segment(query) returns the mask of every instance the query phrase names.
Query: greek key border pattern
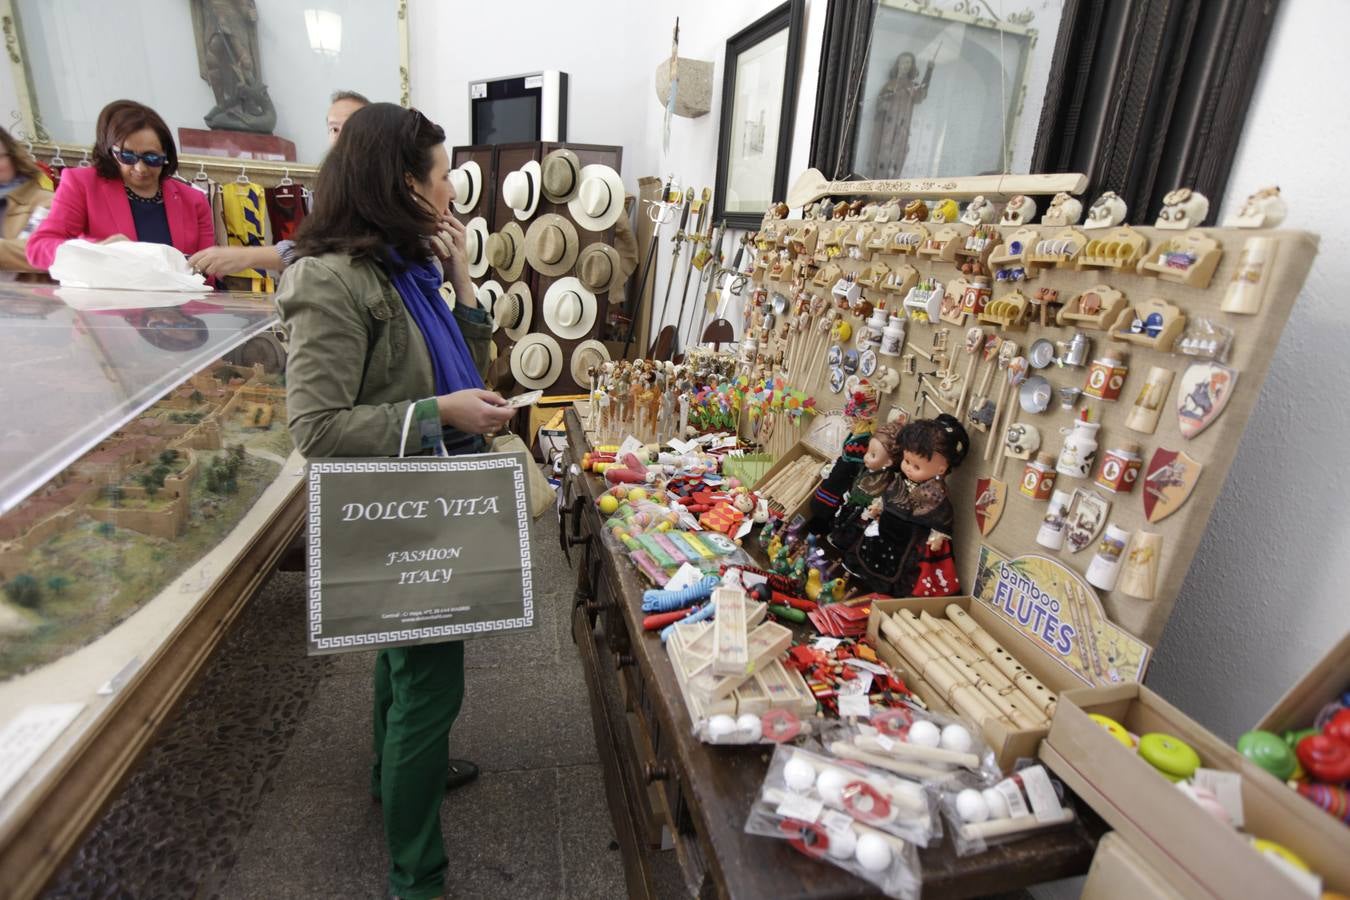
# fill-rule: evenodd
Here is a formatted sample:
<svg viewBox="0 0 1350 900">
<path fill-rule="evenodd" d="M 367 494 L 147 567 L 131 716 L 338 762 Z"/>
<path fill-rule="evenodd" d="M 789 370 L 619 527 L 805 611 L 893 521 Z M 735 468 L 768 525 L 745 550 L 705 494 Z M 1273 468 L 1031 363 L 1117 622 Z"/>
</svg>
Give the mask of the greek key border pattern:
<svg viewBox="0 0 1350 900">
<path fill-rule="evenodd" d="M 484 455 L 480 457 L 396 460 L 342 461 L 317 460 L 309 462 L 308 492 L 309 496 L 308 536 L 308 611 L 310 643 L 314 649 L 329 650 L 367 646 L 382 646 L 421 640 L 498 632 L 530 627 L 534 621 L 533 589 L 526 472 L 516 455 Z M 339 637 L 322 637 L 321 541 L 321 479 L 323 475 L 402 472 L 457 472 L 490 470 L 512 468 L 522 573 L 523 616 L 493 621 L 422 627 Z"/>
</svg>

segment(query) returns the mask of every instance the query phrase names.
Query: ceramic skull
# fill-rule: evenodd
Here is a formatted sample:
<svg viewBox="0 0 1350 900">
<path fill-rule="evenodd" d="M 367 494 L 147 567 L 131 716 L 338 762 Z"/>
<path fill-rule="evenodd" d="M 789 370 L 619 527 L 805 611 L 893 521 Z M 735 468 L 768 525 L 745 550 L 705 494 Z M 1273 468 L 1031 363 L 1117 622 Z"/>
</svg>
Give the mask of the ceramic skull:
<svg viewBox="0 0 1350 900">
<path fill-rule="evenodd" d="M 1037 210 L 1037 206 L 1034 200 L 1024 195 L 1018 195 L 1011 198 L 1005 206 L 999 224 L 1018 226 L 1029 224 L 1035 217 Z"/>
<path fill-rule="evenodd" d="M 955 200 L 948 198 L 937 202 L 932 211 L 931 219 L 934 223 L 941 224 L 953 223 L 957 221 L 960 213 L 959 206 Z"/>
<path fill-rule="evenodd" d="M 1127 207 L 1124 201 L 1114 192 L 1108 191 L 1099 196 L 1089 209 L 1086 220 L 1083 227 L 1087 229 L 1098 229 L 1114 227 L 1124 222 L 1127 214 Z"/>
<path fill-rule="evenodd" d="M 1205 196 L 1189 188 L 1179 188 L 1167 193 L 1163 198 L 1164 206 L 1155 222 L 1155 226 L 1162 229 L 1182 230 L 1197 227 L 1202 223 L 1209 210 L 1209 201 Z"/>
<path fill-rule="evenodd" d="M 1067 193 L 1061 191 L 1053 197 L 1042 219 L 1042 224 L 1056 226 L 1069 226 L 1077 224 L 1083 209 L 1081 202 Z"/>
<path fill-rule="evenodd" d="M 1278 226 L 1285 218 L 1287 209 L 1277 186 L 1269 186 L 1250 195 L 1238 213 L 1228 218 L 1224 223 L 1225 227 L 1256 228 L 1272 228 Z"/>
<path fill-rule="evenodd" d="M 903 220 L 907 222 L 918 222 L 927 221 L 929 217 L 929 209 L 923 200 L 919 199 L 914 199 L 907 204 L 904 208 L 904 215 Z"/>
<path fill-rule="evenodd" d="M 978 195 L 969 202 L 961 217 L 961 222 L 974 226 L 992 223 L 996 216 L 994 204 L 982 195 Z"/>
</svg>

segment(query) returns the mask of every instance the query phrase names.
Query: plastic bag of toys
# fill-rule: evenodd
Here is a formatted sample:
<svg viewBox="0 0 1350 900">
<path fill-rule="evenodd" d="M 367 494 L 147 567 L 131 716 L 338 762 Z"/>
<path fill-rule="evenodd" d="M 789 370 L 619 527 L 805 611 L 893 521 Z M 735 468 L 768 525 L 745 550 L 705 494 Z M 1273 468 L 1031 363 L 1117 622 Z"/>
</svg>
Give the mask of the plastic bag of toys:
<svg viewBox="0 0 1350 900">
<path fill-rule="evenodd" d="M 839 867 L 867 881 L 890 897 L 917 900 L 921 890 L 920 866 L 916 845 L 895 832 L 921 829 L 929 838 L 940 826 L 932 808 L 933 798 L 919 785 L 798 748 L 780 745 L 775 751 L 771 765 L 744 827 L 747 833 L 787 840 L 800 853 Z M 930 824 L 918 827 L 926 817 Z"/>
<path fill-rule="evenodd" d="M 1075 818 L 1074 811 L 1063 803 L 1063 787 L 1051 778 L 1043 766 L 1028 763 L 1015 771 L 1013 776 L 991 785 L 966 772 L 944 786 L 938 803 L 952 835 L 953 844 L 959 857 L 981 853 L 992 846 L 1017 840 L 1047 829 L 1071 824 Z"/>
<path fill-rule="evenodd" d="M 927 711 L 901 707 L 874 711 L 870 718 L 841 722 L 826 730 L 821 739 L 824 748 L 837 757 L 853 760 L 906 777 L 937 785 L 952 781 L 957 775 L 965 775 L 972 782 L 990 786 L 1002 778 L 992 750 L 985 742 L 977 729 L 962 720 Z"/>
</svg>

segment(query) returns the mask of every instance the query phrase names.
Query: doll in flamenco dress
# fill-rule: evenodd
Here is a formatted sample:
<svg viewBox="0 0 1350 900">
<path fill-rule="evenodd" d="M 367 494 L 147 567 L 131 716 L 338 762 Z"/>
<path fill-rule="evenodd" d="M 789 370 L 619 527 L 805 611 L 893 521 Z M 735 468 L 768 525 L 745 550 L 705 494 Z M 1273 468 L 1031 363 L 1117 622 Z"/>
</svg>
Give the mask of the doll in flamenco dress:
<svg viewBox="0 0 1350 900">
<path fill-rule="evenodd" d="M 848 400 L 843 410 L 851 431 L 845 439 L 839 456 L 812 496 L 807 531 L 812 534 L 823 535 L 828 533 L 845 495 L 863 469 L 863 460 L 873 433 L 878 407 L 878 398 L 875 386 L 863 379 Z"/>
<path fill-rule="evenodd" d="M 861 537 L 844 553 L 845 567 L 865 589 L 894 597 L 954 595 L 960 590 L 949 548 L 955 518 L 946 480 L 951 470 L 960 465 L 969 448 L 969 437 L 957 419 L 945 414 L 933 419 L 917 420 L 906 425 L 899 434 L 899 473 L 881 497 L 869 507 L 870 520 Z"/>
<path fill-rule="evenodd" d="M 841 553 L 853 546 L 862 536 L 874 515 L 869 514 L 869 508 L 882 497 L 897 475 L 897 464 L 900 458 L 899 436 L 905 424 L 901 420 L 879 426 L 869 441 L 867 450 L 863 457 L 863 467 L 837 511 L 826 540 Z"/>
</svg>

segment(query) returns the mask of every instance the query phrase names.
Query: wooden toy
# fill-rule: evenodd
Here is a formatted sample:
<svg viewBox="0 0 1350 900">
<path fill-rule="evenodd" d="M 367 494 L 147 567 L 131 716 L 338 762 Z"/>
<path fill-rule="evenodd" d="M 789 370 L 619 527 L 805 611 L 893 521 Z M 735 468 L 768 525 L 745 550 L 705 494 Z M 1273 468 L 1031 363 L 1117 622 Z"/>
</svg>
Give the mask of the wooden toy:
<svg viewBox="0 0 1350 900">
<path fill-rule="evenodd" d="M 1005 234 L 1003 242 L 997 245 L 987 257 L 987 264 L 992 266 L 1025 265 L 1027 262 L 1026 255 L 1040 239 L 1040 232 L 1034 228 L 1018 228 Z"/>
<path fill-rule="evenodd" d="M 1162 408 L 1172 385 L 1174 374 L 1172 369 L 1153 365 L 1149 371 L 1144 384 L 1140 389 L 1125 423 L 1128 428 L 1144 434 L 1151 434 L 1155 432 Z"/>
<path fill-rule="evenodd" d="M 993 299 L 977 317 L 980 322 L 998 326 L 1005 330 L 1025 330 L 1030 317 L 1031 304 L 1027 297 L 1018 289 L 1010 293 Z"/>
<path fill-rule="evenodd" d="M 1124 593 L 1143 600 L 1152 600 L 1156 597 L 1157 579 L 1163 542 L 1161 534 L 1141 530 L 1134 533 L 1128 547 L 1118 583 L 1117 588 Z"/>
<path fill-rule="evenodd" d="M 1129 225 L 1114 228 L 1100 235 L 1089 239 L 1077 259 L 1078 268 L 1104 268 L 1133 271 L 1148 250 L 1149 241 L 1143 234 Z"/>
<path fill-rule="evenodd" d="M 956 251 L 963 243 L 970 230 L 968 226 L 953 224 L 947 224 L 939 227 L 931 233 L 930 237 L 924 241 L 918 249 L 917 254 L 935 261 L 952 262 L 955 258 Z"/>
<path fill-rule="evenodd" d="M 1137 270 L 1140 275 L 1152 275 L 1160 279 L 1202 289 L 1208 286 L 1222 254 L 1222 247 L 1216 240 L 1199 231 L 1192 231 L 1178 237 L 1169 239 L 1154 247 L 1147 257 L 1138 261 Z"/>
<path fill-rule="evenodd" d="M 918 250 L 930 237 L 929 229 L 915 221 L 906 220 L 894 233 L 890 249 L 893 252 L 903 254 L 916 254 Z"/>
<path fill-rule="evenodd" d="M 1100 284 L 1077 295 L 1061 308 L 1056 318 L 1057 323 L 1062 326 L 1071 324 L 1084 328 L 1104 330 L 1117 319 L 1126 304 L 1125 296 L 1120 292 L 1104 284 Z"/>
<path fill-rule="evenodd" d="M 1190 778 L 1201 764 L 1200 757 L 1192 747 L 1174 736 L 1157 732 L 1140 735 L 1138 746 L 1138 752 L 1141 757 L 1170 781 L 1177 782 Z"/>
</svg>

